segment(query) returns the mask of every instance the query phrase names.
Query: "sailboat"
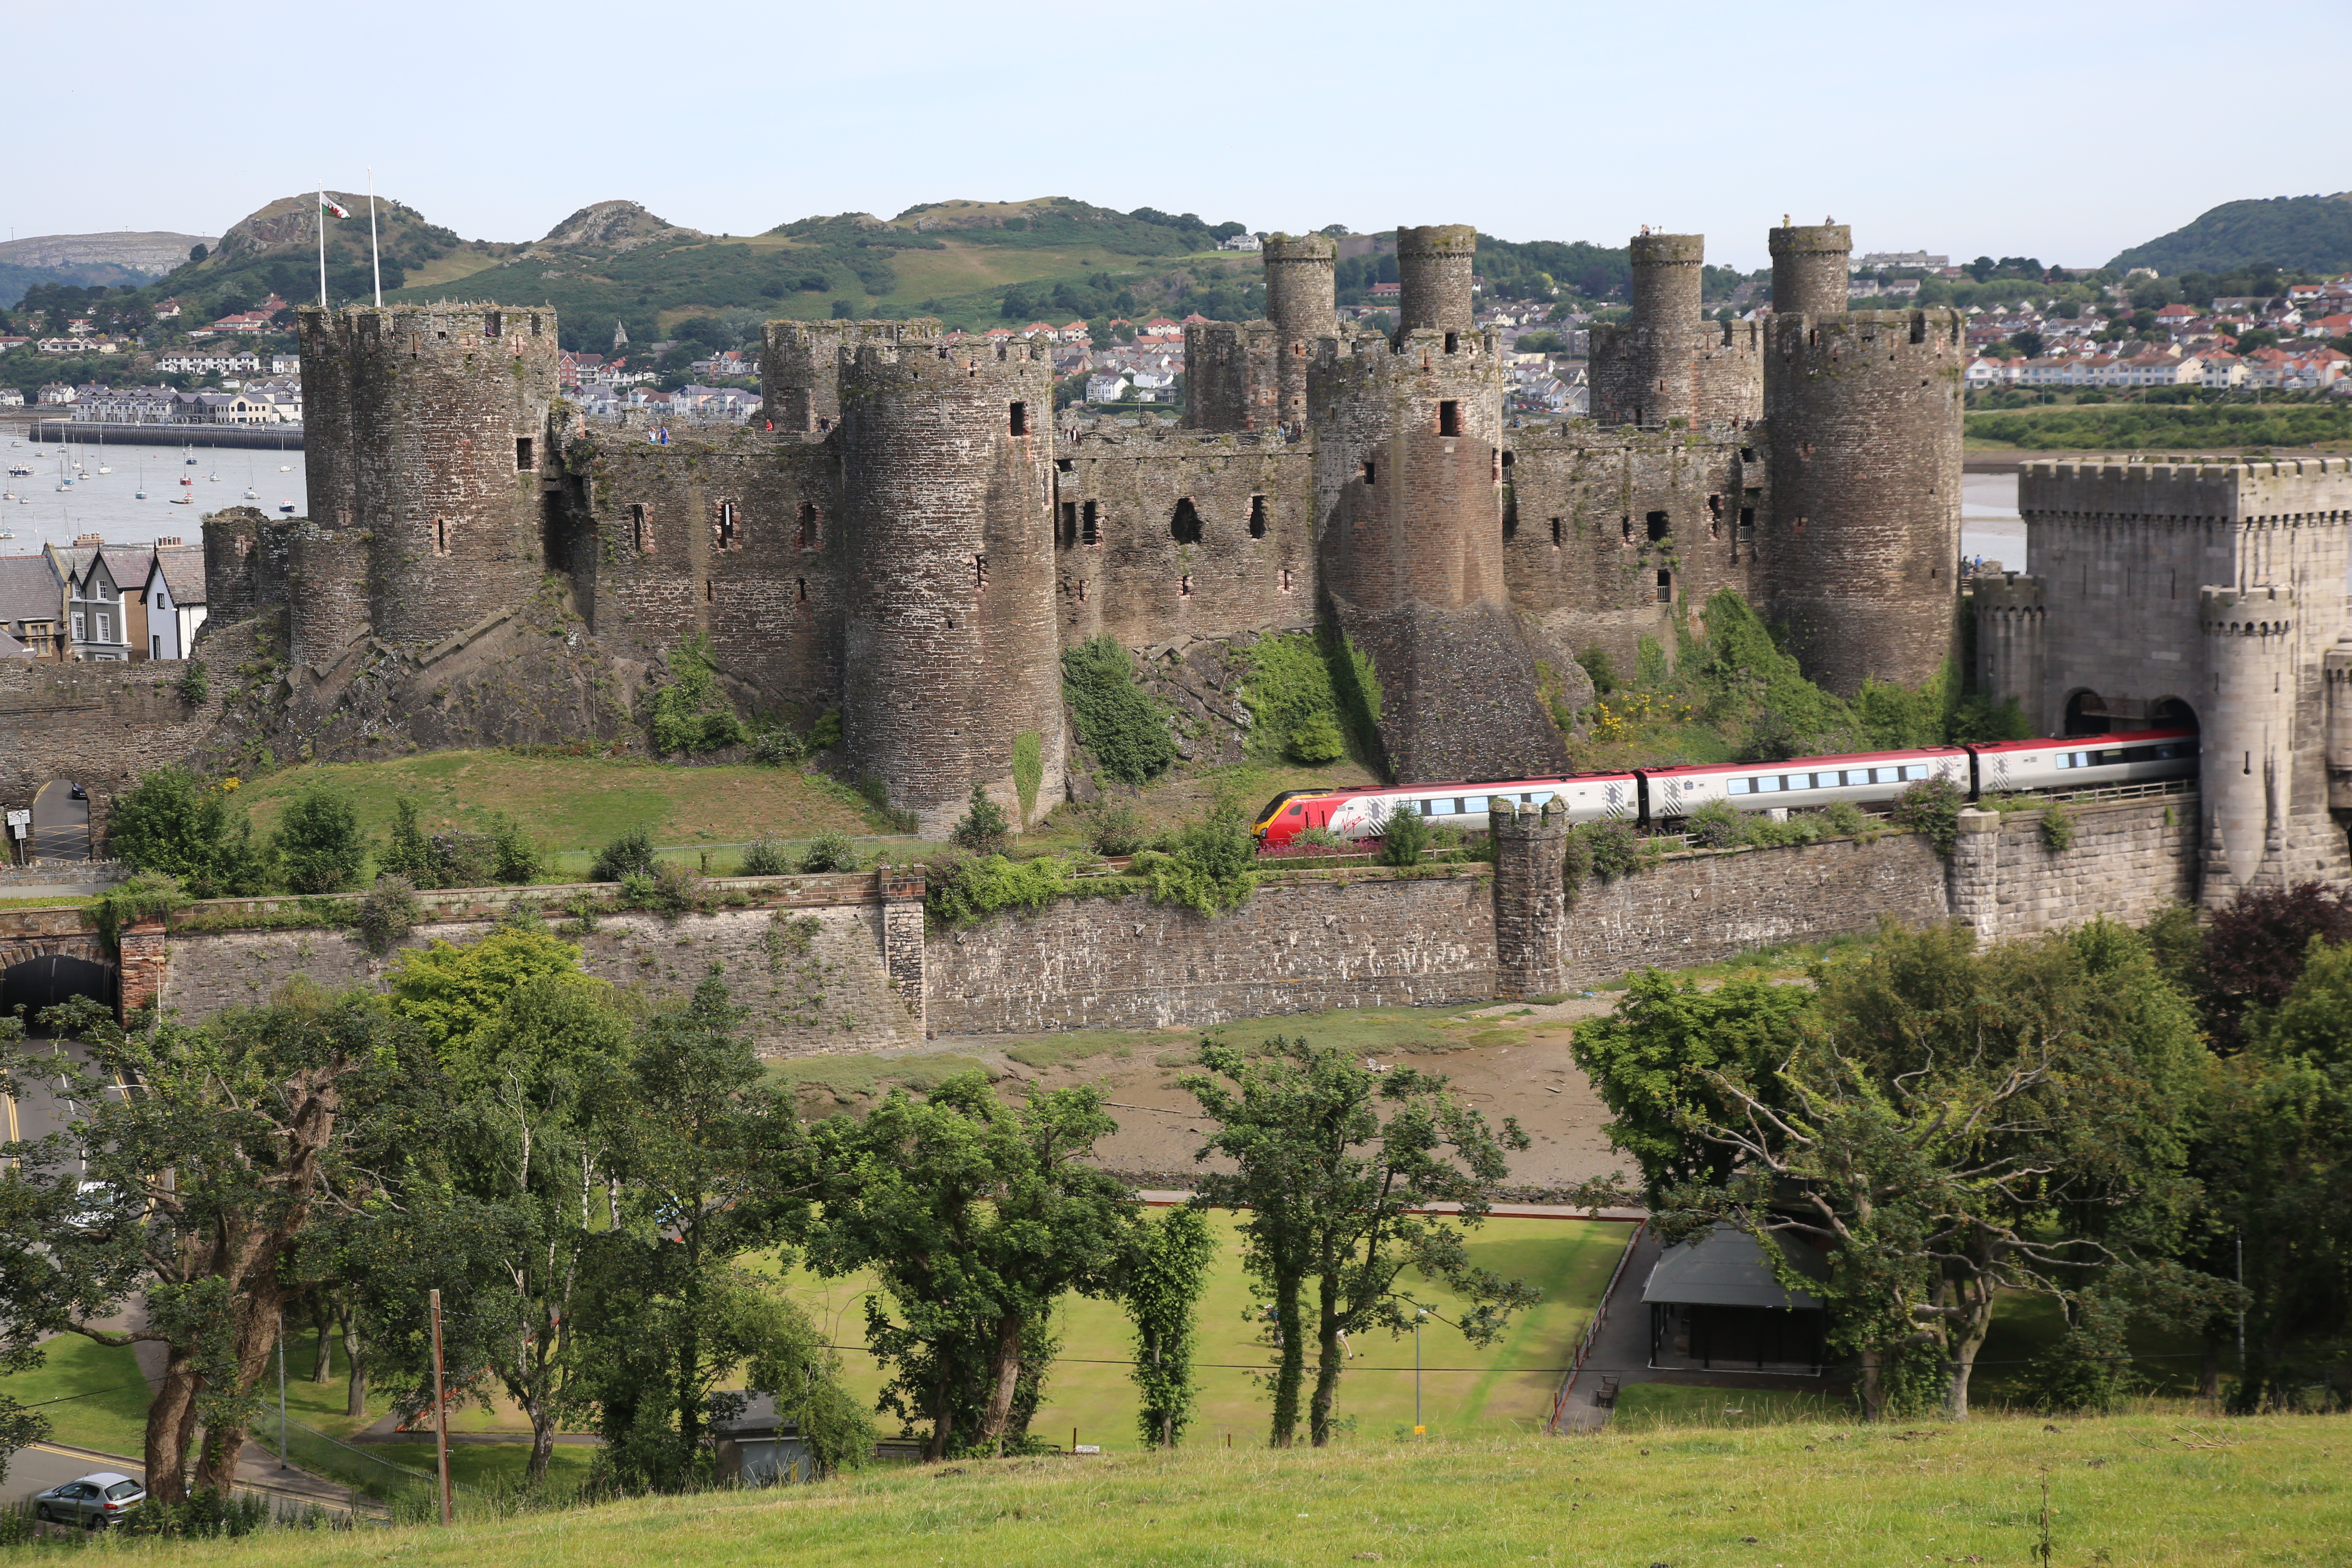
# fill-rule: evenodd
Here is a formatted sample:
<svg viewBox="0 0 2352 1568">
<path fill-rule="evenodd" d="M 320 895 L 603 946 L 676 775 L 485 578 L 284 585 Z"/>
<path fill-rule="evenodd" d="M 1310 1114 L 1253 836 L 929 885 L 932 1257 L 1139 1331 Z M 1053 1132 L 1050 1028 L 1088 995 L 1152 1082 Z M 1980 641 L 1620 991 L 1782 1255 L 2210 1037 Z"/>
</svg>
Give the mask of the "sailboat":
<svg viewBox="0 0 2352 1568">
<path fill-rule="evenodd" d="M 99 431 L 100 456 L 100 461 L 97 471 L 102 475 L 110 474 L 112 470 L 103 460 L 103 428 Z"/>
<path fill-rule="evenodd" d="M 141 467 L 138 487 L 134 496 L 135 500 L 142 500 L 148 499 L 144 489 L 143 468 L 143 463 Z"/>
</svg>

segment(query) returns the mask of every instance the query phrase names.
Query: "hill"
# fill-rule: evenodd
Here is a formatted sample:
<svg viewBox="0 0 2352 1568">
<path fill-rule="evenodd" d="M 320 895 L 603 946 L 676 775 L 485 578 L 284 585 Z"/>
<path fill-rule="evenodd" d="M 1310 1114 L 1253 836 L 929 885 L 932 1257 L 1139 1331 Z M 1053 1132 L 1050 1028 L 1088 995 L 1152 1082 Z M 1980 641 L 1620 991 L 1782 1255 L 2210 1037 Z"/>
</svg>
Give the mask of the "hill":
<svg viewBox="0 0 2352 1568">
<path fill-rule="evenodd" d="M 517 1568 L 605 1568 L 650 1561 L 786 1562 L 801 1564 L 1334 1563 L 1381 1561 L 1424 1565 L 1722 1563 L 1759 1568 L 1882 1568 L 1886 1563 L 2194 1563 L 2211 1567 L 2339 1561 L 2340 1524 L 2352 1496 L 2336 1452 L 2352 1430 L 2344 1415 L 2211 1420 L 2170 1414 L 2049 1423 L 2038 1416 L 1864 1427 L 1823 1421 L 1748 1428 L 1616 1426 L 1594 1436 L 1439 1443 L 1366 1431 L 1325 1450 L 1192 1446 L 1168 1455 L 891 1465 L 804 1489 L 646 1499 L 380 1532 L 286 1531 L 173 1544 L 174 1561 L 252 1568 L 320 1568 L 392 1555 L 416 1565 L 498 1562 Z"/>
<path fill-rule="evenodd" d="M 2117 255 L 2108 265 L 2118 269 L 2150 266 L 2168 277 L 2192 270 L 2227 272 L 2267 263 L 2288 270 L 2333 271 L 2352 268 L 2352 191 L 2327 196 L 2313 195 L 2234 201 L 2213 207 L 2185 226 Z"/>
<path fill-rule="evenodd" d="M 216 244 L 215 237 L 157 231 L 33 237 L 0 243 L 0 264 L 27 268 L 59 268 L 107 267 L 139 275 L 142 280 L 170 272 L 187 262 L 193 246 Z"/>
</svg>

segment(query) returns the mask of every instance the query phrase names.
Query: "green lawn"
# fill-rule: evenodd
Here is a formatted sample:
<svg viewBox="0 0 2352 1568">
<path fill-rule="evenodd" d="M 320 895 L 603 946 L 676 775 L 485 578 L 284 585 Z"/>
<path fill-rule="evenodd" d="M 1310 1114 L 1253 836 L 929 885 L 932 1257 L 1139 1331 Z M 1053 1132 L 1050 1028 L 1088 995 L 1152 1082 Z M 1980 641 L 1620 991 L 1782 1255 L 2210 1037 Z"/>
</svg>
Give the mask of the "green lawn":
<svg viewBox="0 0 2352 1568">
<path fill-rule="evenodd" d="M 1319 1451 L 1199 1445 L 1174 1454 L 893 1466 L 808 1489 L 635 1500 L 524 1517 L 352 1533 L 299 1531 L 172 1544 L 174 1562 L 251 1568 L 362 1567 L 393 1557 L 415 1568 L 662 1568 L 667 1564 L 872 1564 L 898 1568 L 1073 1568 L 1085 1563 L 1251 1568 L 1367 1562 L 1470 1568 L 1533 1562 L 1588 1568 L 1890 1568 L 1895 1564 L 2169 1565 L 2344 1564 L 2352 1489 L 2344 1458 L 2352 1421 L 2345 1416 L 2204 1420 L 2170 1413 L 2097 1421 L 1975 1420 L 1958 1429 L 1920 1423 L 1882 1429 L 1802 1423 L 1747 1431 L 1612 1432 L 1583 1437 L 1355 1442 Z"/>
<path fill-rule="evenodd" d="M 1473 1234 L 1473 1262 L 1543 1288 L 1543 1303 L 1518 1318 L 1497 1345 L 1479 1350 L 1447 1324 L 1433 1321 L 1422 1333 L 1423 1418 L 1433 1436 L 1469 1437 L 1539 1430 L 1578 1338 L 1617 1260 L 1629 1227 L 1602 1222 L 1496 1218 Z M 1031 1430 L 1057 1445 L 1076 1438 L 1114 1451 L 1137 1449 L 1130 1327 L 1117 1304 L 1069 1298 L 1056 1319 L 1062 1347 Z M 1268 1426 L 1268 1394 L 1253 1382 L 1274 1357 L 1245 1318 L 1253 1301 L 1230 1215 L 1212 1215 L 1223 1244 L 1200 1313 L 1201 1396 L 1193 1430 L 1200 1439 L 1245 1446 L 1263 1442 Z M 1381 1334 L 1359 1338 L 1336 1406 L 1351 1442 L 1387 1442 L 1414 1424 L 1414 1341 Z M 796 1271 L 790 1287 L 835 1344 L 862 1344 L 864 1280 L 821 1281 Z M 873 1359 L 854 1350 L 844 1355 L 845 1382 L 868 1399 L 883 1378 Z M 1455 1298 L 1438 1287 L 1421 1298 L 1447 1319 L 1455 1316 Z"/>
<path fill-rule="evenodd" d="M 43 1364 L 31 1370 L 9 1374 L 7 1392 L 47 1419 L 55 1441 L 135 1457 L 143 1451 L 144 1419 L 152 1396 L 130 1348 L 108 1348 L 78 1334 L 65 1334 L 47 1342 Z"/>
</svg>

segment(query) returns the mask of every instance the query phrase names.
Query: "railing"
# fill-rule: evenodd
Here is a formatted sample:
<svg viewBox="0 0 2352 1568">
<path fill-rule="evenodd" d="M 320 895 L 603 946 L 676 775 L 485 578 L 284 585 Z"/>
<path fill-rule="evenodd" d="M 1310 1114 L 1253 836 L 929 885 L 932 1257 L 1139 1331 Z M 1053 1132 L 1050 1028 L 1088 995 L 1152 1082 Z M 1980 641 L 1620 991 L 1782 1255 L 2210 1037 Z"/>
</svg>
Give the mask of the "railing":
<svg viewBox="0 0 2352 1568">
<path fill-rule="evenodd" d="M 1636 1223 L 1607 1285 L 1602 1297 L 1578 1343 L 1570 1368 L 1557 1395 L 1547 1426 L 1547 1435 L 1556 1435 L 1580 1374 L 1608 1317 L 1611 1303 L 1646 1226 L 1646 1219 Z"/>
</svg>

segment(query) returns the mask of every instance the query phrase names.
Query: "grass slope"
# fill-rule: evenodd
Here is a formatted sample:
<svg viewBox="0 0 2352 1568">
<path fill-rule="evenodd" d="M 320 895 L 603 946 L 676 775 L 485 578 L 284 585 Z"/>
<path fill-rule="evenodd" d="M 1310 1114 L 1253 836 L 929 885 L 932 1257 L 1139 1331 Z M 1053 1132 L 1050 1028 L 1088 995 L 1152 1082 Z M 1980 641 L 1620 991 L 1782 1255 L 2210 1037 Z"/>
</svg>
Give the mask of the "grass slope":
<svg viewBox="0 0 2352 1568">
<path fill-rule="evenodd" d="M 2183 227 L 2118 254 L 2107 265 L 2119 269 L 2147 265 L 2168 276 L 2191 270 L 2223 271 L 2266 263 L 2290 268 L 2330 270 L 2352 267 L 2352 191 L 2327 196 L 2311 195 L 2234 201 L 2211 208 Z"/>
<path fill-rule="evenodd" d="M 1423 1332 L 1422 1409 L 1432 1434 L 1465 1437 L 1539 1430 L 1577 1341 L 1624 1246 L 1630 1227 L 1621 1224 L 1549 1219 L 1493 1219 L 1473 1233 L 1470 1249 L 1475 1264 L 1540 1286 L 1544 1301 L 1517 1319 L 1496 1346 L 1475 1348 L 1446 1322 L 1432 1321 Z M 1077 1440 L 1114 1450 L 1136 1450 L 1136 1391 L 1130 1376 L 1131 1329 L 1117 1303 L 1068 1298 L 1056 1315 L 1061 1347 L 1031 1431 L 1059 1445 L 1076 1429 Z M 1256 1383 L 1275 1359 L 1249 1318 L 1255 1294 L 1243 1270 L 1233 1216 L 1214 1215 L 1220 1249 L 1199 1314 L 1200 1402 L 1193 1429 L 1200 1437 L 1247 1446 L 1265 1441 L 1269 1395 Z M 1413 1339 L 1380 1334 L 1359 1337 L 1337 1400 L 1338 1417 L 1363 1441 L 1409 1436 L 1414 1411 Z M 795 1272 L 789 1286 L 835 1345 L 863 1344 L 865 1279 L 821 1280 Z M 883 1379 L 872 1358 L 855 1349 L 844 1354 L 845 1382 L 869 1402 Z M 1457 1300 L 1444 1288 L 1422 1281 L 1412 1293 L 1448 1321 L 1456 1315 Z"/>
<path fill-rule="evenodd" d="M 1675 1568 L 1883 1568 L 1891 1563 L 2037 1562 L 2046 1478 L 2052 1563 L 2340 1564 L 2352 1424 L 2341 1416 L 2203 1422 L 2151 1415 L 2078 1423 L 1979 1419 L 1954 1431 L 1924 1426 L 1875 1430 L 1799 1425 L 1756 1432 L 1607 1433 L 1594 1437 L 1372 1444 L 1279 1453 L 1220 1447 L 1089 1461 L 1022 1460 L 887 1468 L 808 1490 L 631 1500 L 594 1510 L 353 1535 L 296 1533 L 173 1546 L 175 1561 L 258 1568 L 403 1563 L 573 1568 L 673 1563 L 922 1564 L 1057 1568 L 1092 1563 L 1233 1568 L 1361 1561 L 1433 1565 L 1537 1562 L 1607 1568 L 1667 1563 Z"/>
</svg>

